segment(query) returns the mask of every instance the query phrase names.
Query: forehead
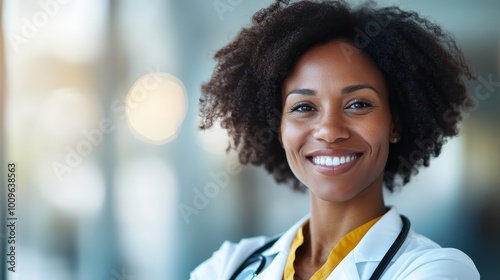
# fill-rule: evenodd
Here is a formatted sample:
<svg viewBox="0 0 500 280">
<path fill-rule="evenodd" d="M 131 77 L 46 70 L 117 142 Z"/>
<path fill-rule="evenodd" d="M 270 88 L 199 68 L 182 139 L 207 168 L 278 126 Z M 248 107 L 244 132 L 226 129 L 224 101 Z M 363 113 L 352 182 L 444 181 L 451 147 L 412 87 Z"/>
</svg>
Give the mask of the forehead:
<svg viewBox="0 0 500 280">
<path fill-rule="evenodd" d="M 311 87 L 311 86 L 318 87 L 329 85 L 333 87 L 344 86 L 348 84 L 353 84 L 366 83 L 385 91 L 385 84 L 383 75 L 368 55 L 363 52 L 347 41 L 339 40 L 334 40 L 327 43 L 313 47 L 302 55 L 284 82 L 283 89 L 285 91 L 304 86 Z"/>
</svg>

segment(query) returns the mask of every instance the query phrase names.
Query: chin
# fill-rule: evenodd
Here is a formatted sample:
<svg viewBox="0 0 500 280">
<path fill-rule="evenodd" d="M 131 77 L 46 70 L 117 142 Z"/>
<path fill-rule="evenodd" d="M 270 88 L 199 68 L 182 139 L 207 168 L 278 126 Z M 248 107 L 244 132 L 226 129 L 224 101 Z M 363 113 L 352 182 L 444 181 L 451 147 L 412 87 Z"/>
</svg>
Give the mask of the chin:
<svg viewBox="0 0 500 280">
<path fill-rule="evenodd" d="M 340 202 L 346 202 L 351 200 L 357 196 L 362 190 L 356 189 L 353 185 L 347 186 L 342 186 L 342 187 L 329 184 L 330 185 L 317 186 L 313 188 L 309 188 L 311 194 L 320 199 L 326 201 L 339 203 Z"/>
</svg>

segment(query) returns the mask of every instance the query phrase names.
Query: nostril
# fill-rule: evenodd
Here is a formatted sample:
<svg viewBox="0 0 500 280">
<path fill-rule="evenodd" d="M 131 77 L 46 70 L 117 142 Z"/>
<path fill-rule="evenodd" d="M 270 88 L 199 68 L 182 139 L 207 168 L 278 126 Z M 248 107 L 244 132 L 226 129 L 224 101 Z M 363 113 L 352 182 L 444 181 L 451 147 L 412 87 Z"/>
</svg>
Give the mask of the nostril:
<svg viewBox="0 0 500 280">
<path fill-rule="evenodd" d="M 331 143 L 341 140 L 346 139 L 350 137 L 350 132 L 348 128 L 346 126 L 342 125 L 334 124 L 336 125 L 319 125 L 314 131 L 313 135 L 316 139 L 325 141 Z"/>
</svg>

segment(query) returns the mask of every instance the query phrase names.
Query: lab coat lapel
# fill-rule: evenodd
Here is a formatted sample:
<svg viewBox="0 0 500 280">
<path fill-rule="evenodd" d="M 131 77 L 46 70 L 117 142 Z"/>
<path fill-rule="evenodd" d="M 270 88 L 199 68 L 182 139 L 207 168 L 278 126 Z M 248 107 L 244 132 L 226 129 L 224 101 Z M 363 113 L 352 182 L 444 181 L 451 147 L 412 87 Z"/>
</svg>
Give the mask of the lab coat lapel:
<svg viewBox="0 0 500 280">
<path fill-rule="evenodd" d="M 369 230 L 360 242 L 339 264 L 329 276 L 328 280 L 338 279 L 343 280 L 343 279 L 350 280 L 368 279 L 371 275 L 398 235 L 402 227 L 402 223 L 397 209 L 393 207 Z"/>
<path fill-rule="evenodd" d="M 339 264 L 326 279 L 331 280 L 343 279 L 350 280 L 368 279 L 391 246 L 401 230 L 402 223 L 397 209 L 393 207 L 370 229 L 359 243 Z"/>
<path fill-rule="evenodd" d="M 282 279 L 284 270 L 288 256 L 291 244 L 299 228 L 309 219 L 310 215 L 308 214 L 299 221 L 284 233 L 269 250 L 265 251 L 263 255 L 267 257 L 274 257 L 271 263 L 264 269 L 262 273 L 255 277 L 256 280 Z"/>
<path fill-rule="evenodd" d="M 401 231 L 402 223 L 400 216 L 396 208 L 392 207 L 366 234 L 356 247 L 351 252 L 354 256 L 356 263 L 367 262 L 379 262 L 387 252 Z"/>
<path fill-rule="evenodd" d="M 284 269 L 286 262 L 286 261 L 288 254 L 280 253 L 278 253 L 274 258 L 270 265 L 260 274 L 256 277 L 253 279 L 258 280 L 280 279 L 284 278 L 283 277 Z"/>
<path fill-rule="evenodd" d="M 346 256 L 332 272 L 328 277 L 327 280 L 360 280 L 355 260 L 352 254 L 350 254 Z"/>
<path fill-rule="evenodd" d="M 356 262 L 358 270 L 358 274 L 361 279 L 368 279 L 372 274 L 384 256 L 388 251 L 398 236 L 401 231 L 402 225 L 402 221 L 397 209 L 394 207 L 388 212 L 371 228 L 353 251 L 352 253 Z M 400 249 L 392 259 L 398 259 L 403 252 Z"/>
<path fill-rule="evenodd" d="M 399 233 L 402 226 L 402 223 L 397 209 L 393 207 L 369 230 L 360 242 L 339 264 L 328 277 L 327 280 L 353 280 L 368 279 L 375 269 L 378 264 L 392 244 Z M 262 273 L 255 278 L 255 280 L 282 279 L 284 269 L 292 241 L 298 229 L 310 216 L 306 216 L 287 231 L 283 235 L 268 251 L 263 254 L 266 256 L 275 256 L 273 260 Z"/>
</svg>

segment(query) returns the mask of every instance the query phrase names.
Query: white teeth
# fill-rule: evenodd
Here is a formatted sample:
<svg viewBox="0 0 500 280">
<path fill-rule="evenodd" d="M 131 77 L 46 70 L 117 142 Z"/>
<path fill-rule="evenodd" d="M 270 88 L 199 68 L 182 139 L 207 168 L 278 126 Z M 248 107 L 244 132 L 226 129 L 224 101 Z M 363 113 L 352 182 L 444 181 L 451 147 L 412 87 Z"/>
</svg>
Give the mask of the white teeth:
<svg viewBox="0 0 500 280">
<path fill-rule="evenodd" d="M 333 164 L 331 165 L 336 166 L 340 165 L 340 161 L 339 157 L 333 157 Z"/>
<path fill-rule="evenodd" d="M 348 163 L 357 159 L 357 155 L 354 155 L 350 157 L 348 156 L 344 157 L 331 157 L 325 156 L 313 157 L 312 160 L 315 164 L 319 165 L 332 166 L 338 166 L 342 164 Z"/>
</svg>

